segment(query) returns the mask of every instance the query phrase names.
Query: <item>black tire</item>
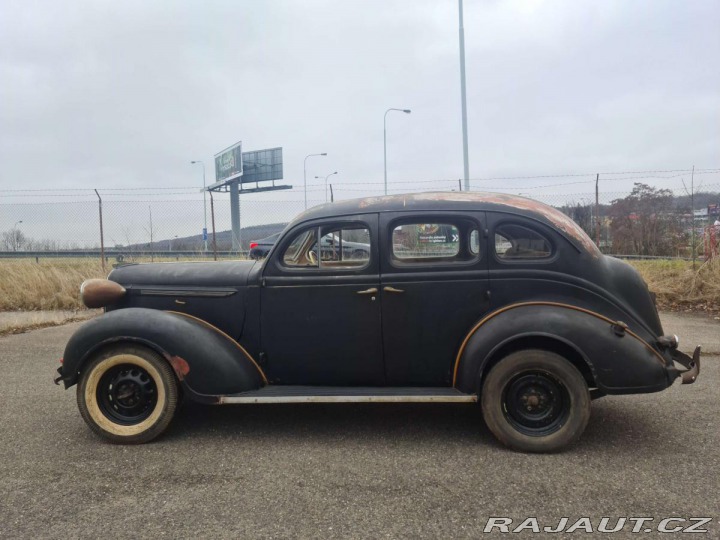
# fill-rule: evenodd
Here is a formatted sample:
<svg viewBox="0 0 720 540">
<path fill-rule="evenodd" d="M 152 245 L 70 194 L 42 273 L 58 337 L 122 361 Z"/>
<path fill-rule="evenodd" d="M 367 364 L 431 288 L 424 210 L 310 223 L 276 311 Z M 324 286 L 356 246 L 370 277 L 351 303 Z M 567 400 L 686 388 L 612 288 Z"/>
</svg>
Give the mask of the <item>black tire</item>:
<svg viewBox="0 0 720 540">
<path fill-rule="evenodd" d="M 133 345 L 118 345 L 103 351 L 83 368 L 77 388 L 77 401 L 82 418 L 97 435 L 115 444 L 138 444 L 148 442 L 162 434 L 169 425 L 175 413 L 179 398 L 179 389 L 175 375 L 170 366 L 155 352 L 145 347 Z"/>
<path fill-rule="evenodd" d="M 494 365 L 484 380 L 481 396 L 483 416 L 488 427 L 500 442 L 513 449 L 524 452 L 553 452 L 563 449 L 577 440 L 585 429 L 589 420 L 591 400 L 587 384 L 578 369 L 563 357 L 553 352 L 532 349 L 519 351 L 510 354 Z"/>
</svg>

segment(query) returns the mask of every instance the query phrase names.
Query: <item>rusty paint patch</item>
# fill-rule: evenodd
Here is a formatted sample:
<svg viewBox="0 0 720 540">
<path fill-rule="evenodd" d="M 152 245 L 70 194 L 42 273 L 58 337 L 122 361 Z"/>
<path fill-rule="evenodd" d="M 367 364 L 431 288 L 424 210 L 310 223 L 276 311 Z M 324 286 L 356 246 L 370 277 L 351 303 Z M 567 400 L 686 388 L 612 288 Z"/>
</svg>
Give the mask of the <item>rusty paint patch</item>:
<svg viewBox="0 0 720 540">
<path fill-rule="evenodd" d="M 189 365 L 186 360 L 181 357 L 177 356 L 169 356 L 168 360 L 178 377 L 180 381 L 184 380 L 185 376 L 189 373 L 190 369 Z"/>
<path fill-rule="evenodd" d="M 601 253 L 590 237 L 571 218 L 555 208 L 529 198 L 508 194 L 488 192 L 424 192 L 373 197 L 344 201 L 340 203 L 326 204 L 306 211 L 295 219 L 292 224 L 298 223 L 309 217 L 316 216 L 318 209 L 337 208 L 341 207 L 343 211 L 362 210 L 406 208 L 411 206 L 413 202 L 431 201 L 488 204 L 498 205 L 513 209 L 527 211 L 547 221 L 582 247 L 594 258 L 599 258 Z"/>
<path fill-rule="evenodd" d="M 497 204 L 531 212 L 542 216 L 567 235 L 574 239 L 584 247 L 593 257 L 598 257 L 601 253 L 595 244 L 580 226 L 572 220 L 569 216 L 550 206 L 525 197 L 499 193 L 477 192 L 466 193 L 460 192 L 453 192 L 447 193 L 434 192 L 409 195 L 403 197 L 411 197 L 415 200 L 431 200 L 454 201 L 460 202 L 465 201 L 472 201 L 490 204 Z"/>
</svg>

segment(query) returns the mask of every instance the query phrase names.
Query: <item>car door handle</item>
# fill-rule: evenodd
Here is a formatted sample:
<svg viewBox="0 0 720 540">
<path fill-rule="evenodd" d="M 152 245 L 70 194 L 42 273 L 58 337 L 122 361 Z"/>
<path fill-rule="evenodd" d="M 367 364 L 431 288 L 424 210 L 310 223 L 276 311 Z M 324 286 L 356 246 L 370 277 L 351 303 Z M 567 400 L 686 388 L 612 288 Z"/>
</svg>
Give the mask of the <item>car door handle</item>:
<svg viewBox="0 0 720 540">
<path fill-rule="evenodd" d="M 378 291 L 378 289 L 376 288 L 370 288 L 365 290 L 359 291 L 357 291 L 357 294 L 362 295 L 376 294 Z"/>
<path fill-rule="evenodd" d="M 404 290 L 398 289 L 391 286 L 387 286 L 382 289 L 386 292 L 397 293 L 404 293 Z"/>
</svg>

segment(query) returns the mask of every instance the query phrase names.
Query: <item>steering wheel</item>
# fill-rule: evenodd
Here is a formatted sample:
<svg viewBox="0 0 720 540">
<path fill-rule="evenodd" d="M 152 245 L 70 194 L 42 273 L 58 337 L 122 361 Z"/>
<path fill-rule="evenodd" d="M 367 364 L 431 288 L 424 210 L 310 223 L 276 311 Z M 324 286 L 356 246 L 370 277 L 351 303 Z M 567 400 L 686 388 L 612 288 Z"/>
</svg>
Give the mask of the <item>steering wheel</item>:
<svg viewBox="0 0 720 540">
<path fill-rule="evenodd" d="M 316 266 L 318 261 L 317 262 L 317 257 L 315 252 L 314 250 L 310 250 L 306 253 L 306 257 L 311 264 L 311 265 Z"/>
</svg>

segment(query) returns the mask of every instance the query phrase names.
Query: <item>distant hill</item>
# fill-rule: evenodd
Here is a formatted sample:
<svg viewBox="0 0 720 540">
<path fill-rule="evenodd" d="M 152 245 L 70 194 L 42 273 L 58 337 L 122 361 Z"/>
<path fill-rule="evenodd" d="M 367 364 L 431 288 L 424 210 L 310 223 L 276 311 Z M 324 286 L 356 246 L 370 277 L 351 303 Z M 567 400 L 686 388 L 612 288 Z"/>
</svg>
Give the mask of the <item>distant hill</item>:
<svg viewBox="0 0 720 540">
<path fill-rule="evenodd" d="M 161 239 L 153 242 L 152 246 L 148 243 L 141 243 L 123 246 L 123 249 L 141 251 L 145 250 L 164 251 L 174 250 L 183 251 L 189 251 L 202 250 L 204 245 L 202 235 L 195 235 L 193 236 L 181 237 L 169 239 Z M 258 240 L 279 232 L 284 229 L 287 223 L 275 223 L 269 224 L 243 227 L 241 230 L 241 250 L 248 250 L 250 241 Z M 232 234 L 230 230 L 216 232 L 217 251 L 230 251 L 232 248 Z M 208 246 L 211 250 L 212 242 L 212 231 L 208 230 Z"/>
</svg>

